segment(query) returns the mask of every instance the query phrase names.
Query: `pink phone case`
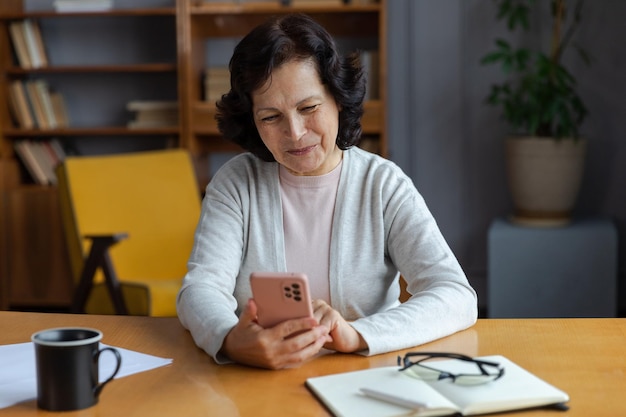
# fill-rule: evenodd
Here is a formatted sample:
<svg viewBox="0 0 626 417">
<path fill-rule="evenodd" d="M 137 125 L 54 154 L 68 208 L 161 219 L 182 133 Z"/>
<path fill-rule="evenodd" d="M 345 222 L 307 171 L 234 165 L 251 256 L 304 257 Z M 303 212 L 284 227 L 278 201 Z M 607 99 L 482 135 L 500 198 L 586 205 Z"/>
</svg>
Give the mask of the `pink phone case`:
<svg viewBox="0 0 626 417">
<path fill-rule="evenodd" d="M 258 322 L 264 328 L 272 327 L 279 323 L 289 319 L 309 317 L 313 317 L 307 276 L 302 273 L 260 272 L 255 272 L 250 275 L 250 282 L 253 296 L 258 308 L 257 314 Z"/>
</svg>

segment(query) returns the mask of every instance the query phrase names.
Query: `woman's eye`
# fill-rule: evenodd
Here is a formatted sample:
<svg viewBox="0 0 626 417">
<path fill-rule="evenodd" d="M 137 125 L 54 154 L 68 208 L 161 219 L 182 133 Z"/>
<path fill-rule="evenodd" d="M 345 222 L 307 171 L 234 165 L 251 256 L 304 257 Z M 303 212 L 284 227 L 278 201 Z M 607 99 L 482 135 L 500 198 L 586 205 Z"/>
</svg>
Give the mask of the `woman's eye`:
<svg viewBox="0 0 626 417">
<path fill-rule="evenodd" d="M 267 116 L 262 118 L 261 121 L 266 122 L 270 122 L 275 120 L 279 117 L 276 115 L 270 115 L 272 116 Z"/>
<path fill-rule="evenodd" d="M 311 112 L 315 110 L 316 110 L 319 105 L 320 104 L 317 104 L 313 105 L 304 107 L 301 111 L 304 112 Z"/>
</svg>

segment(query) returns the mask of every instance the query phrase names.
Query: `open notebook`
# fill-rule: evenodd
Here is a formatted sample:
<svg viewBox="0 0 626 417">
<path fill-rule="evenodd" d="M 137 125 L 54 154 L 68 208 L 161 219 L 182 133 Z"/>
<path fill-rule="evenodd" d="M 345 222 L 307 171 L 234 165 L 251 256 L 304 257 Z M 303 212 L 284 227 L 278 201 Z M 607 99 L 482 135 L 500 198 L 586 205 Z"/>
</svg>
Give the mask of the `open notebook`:
<svg viewBox="0 0 626 417">
<path fill-rule="evenodd" d="M 406 416 L 443 416 L 452 414 L 475 415 L 554 405 L 561 405 L 570 400 L 566 393 L 551 385 L 502 356 L 497 355 L 479 358 L 500 363 L 505 369 L 504 375 L 498 380 L 484 384 L 472 386 L 456 385 L 450 380 L 432 381 L 426 382 L 399 372 L 397 366 L 383 367 L 310 378 L 306 380 L 306 385 L 329 410 L 337 417 L 383 417 Z M 396 397 L 410 399 L 426 406 L 422 408 L 411 408 L 394 404 L 364 395 L 362 389 L 369 389 Z M 476 372 L 476 365 L 456 360 L 443 360 L 437 362 L 429 361 L 429 366 L 435 365 L 440 369 L 455 373 Z"/>
</svg>

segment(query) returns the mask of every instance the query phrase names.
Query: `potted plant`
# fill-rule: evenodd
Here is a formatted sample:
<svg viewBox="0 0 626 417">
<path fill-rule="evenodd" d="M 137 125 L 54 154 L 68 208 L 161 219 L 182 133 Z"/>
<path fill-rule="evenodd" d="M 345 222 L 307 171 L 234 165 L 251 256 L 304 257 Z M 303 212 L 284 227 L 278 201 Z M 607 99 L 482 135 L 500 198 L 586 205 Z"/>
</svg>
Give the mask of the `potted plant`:
<svg viewBox="0 0 626 417">
<path fill-rule="evenodd" d="M 586 140 L 580 137 L 579 129 L 587 114 L 587 109 L 576 91 L 576 79 L 562 64 L 562 57 L 567 48 L 574 47 L 585 62 L 590 62 L 583 49 L 572 43 L 572 37 L 580 21 L 583 1 L 577 0 L 571 9 L 565 0 L 550 0 L 552 26 L 549 45 L 534 49 L 526 46 L 515 47 L 503 39 L 495 39 L 496 49 L 482 57 L 481 64 L 499 65 L 505 75 L 505 81 L 492 85 L 487 102 L 502 109 L 502 116 L 512 130 L 506 142 L 507 170 L 510 190 L 515 209 L 514 220 L 525 223 L 554 225 L 568 223 L 580 186 L 586 150 Z M 527 32 L 534 30 L 530 16 L 542 17 L 534 12 L 533 7 L 547 7 L 543 2 L 534 0 L 497 0 L 498 20 L 505 21 L 510 32 L 521 30 Z"/>
</svg>

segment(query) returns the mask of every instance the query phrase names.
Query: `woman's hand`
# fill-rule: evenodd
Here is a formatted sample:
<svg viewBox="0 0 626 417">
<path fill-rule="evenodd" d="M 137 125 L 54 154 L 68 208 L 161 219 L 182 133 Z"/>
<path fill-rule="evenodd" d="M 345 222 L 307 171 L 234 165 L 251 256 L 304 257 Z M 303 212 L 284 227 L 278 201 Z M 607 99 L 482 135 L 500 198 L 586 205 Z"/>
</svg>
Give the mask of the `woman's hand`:
<svg viewBox="0 0 626 417">
<path fill-rule="evenodd" d="M 317 320 L 309 318 L 288 320 L 273 327 L 265 329 L 256 322 L 257 306 L 251 298 L 240 315 L 238 324 L 227 334 L 221 351 L 233 361 L 253 366 L 271 369 L 279 369 L 301 365 L 304 362 L 315 356 L 329 339 L 328 334 L 328 327 L 318 324 Z"/>
<path fill-rule="evenodd" d="M 355 352 L 367 349 L 367 344 L 360 334 L 342 317 L 340 313 L 335 310 L 323 300 L 313 300 L 314 316 L 321 325 L 329 329 L 329 334 L 332 340 L 328 341 L 323 347 L 327 349 L 348 353 Z"/>
</svg>

